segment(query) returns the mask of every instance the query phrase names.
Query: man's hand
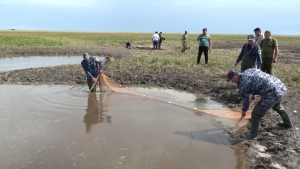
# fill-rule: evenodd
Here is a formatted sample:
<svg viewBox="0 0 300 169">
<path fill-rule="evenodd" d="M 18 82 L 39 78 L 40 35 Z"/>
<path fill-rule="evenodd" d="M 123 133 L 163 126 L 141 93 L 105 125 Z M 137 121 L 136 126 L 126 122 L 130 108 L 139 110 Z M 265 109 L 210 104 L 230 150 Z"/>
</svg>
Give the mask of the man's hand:
<svg viewBox="0 0 300 169">
<path fill-rule="evenodd" d="M 201 34 L 200 34 L 197 39 L 197 41 L 199 41 L 203 35 Z"/>
<path fill-rule="evenodd" d="M 236 62 L 235 65 L 236 66 L 239 64 Z"/>
<path fill-rule="evenodd" d="M 246 115 L 246 111 L 242 111 L 241 115 L 243 119 Z"/>
<path fill-rule="evenodd" d="M 213 48 L 209 47 L 209 51 L 210 50 Z"/>
<path fill-rule="evenodd" d="M 276 63 L 277 61 L 277 57 L 273 58 L 273 63 Z"/>
<path fill-rule="evenodd" d="M 98 81 L 96 80 L 98 79 L 94 78 L 92 79 L 93 83 L 96 83 Z"/>
</svg>

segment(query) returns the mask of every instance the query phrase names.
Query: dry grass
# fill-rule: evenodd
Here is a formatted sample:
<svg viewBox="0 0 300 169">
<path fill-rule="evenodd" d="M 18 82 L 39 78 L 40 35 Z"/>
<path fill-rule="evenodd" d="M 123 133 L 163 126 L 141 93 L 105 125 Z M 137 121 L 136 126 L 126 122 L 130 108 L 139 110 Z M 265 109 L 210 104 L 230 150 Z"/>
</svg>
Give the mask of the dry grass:
<svg viewBox="0 0 300 169">
<path fill-rule="evenodd" d="M 226 74 L 227 71 L 235 68 L 239 70 L 241 68 L 233 66 L 239 50 L 233 49 L 213 49 L 209 56 L 209 66 L 203 65 L 205 57 L 201 58 L 202 65 L 196 66 L 196 60 L 198 43 L 196 40 L 198 34 L 189 34 L 188 39 L 188 46 L 191 48 L 185 53 L 180 53 L 181 45 L 181 34 L 162 34 L 166 39 L 162 45 L 170 50 L 131 50 L 132 57 L 125 58 L 117 61 L 111 64 L 111 68 L 122 70 L 140 70 L 145 73 L 155 70 L 171 69 L 178 73 L 182 71 L 203 74 L 210 76 L 217 76 Z M 151 37 L 152 33 L 108 33 L 86 32 L 43 32 L 21 31 L 0 31 L 0 57 L 8 53 L 13 53 L 18 50 L 27 51 L 37 50 L 42 52 L 49 53 L 53 50 L 60 50 L 66 53 L 78 49 L 78 53 L 86 49 L 90 49 L 94 50 L 107 47 L 112 51 L 124 45 L 126 41 L 130 40 L 135 45 L 151 45 Z M 279 58 L 279 62 L 274 65 L 274 75 L 284 81 L 288 86 L 297 91 L 300 91 L 300 80 L 299 76 L 300 72 L 299 65 L 291 63 L 287 64 L 281 63 Z M 240 48 L 242 44 L 246 42 L 246 35 L 221 35 L 211 34 L 214 48 L 214 43 L 223 44 L 223 46 L 232 45 L 237 48 Z M 300 45 L 300 40 L 299 36 L 280 36 L 272 35 L 279 41 L 279 45 L 291 47 Z"/>
<path fill-rule="evenodd" d="M 239 50 L 218 49 L 214 49 L 209 55 L 209 64 L 204 66 L 204 56 L 201 57 L 201 64 L 196 66 L 196 61 L 197 51 L 195 50 L 188 51 L 184 54 L 177 50 L 168 51 L 158 50 L 136 51 L 132 51 L 133 57 L 129 57 L 125 59 L 118 60 L 114 62 L 110 65 L 110 68 L 122 71 L 139 70 L 146 74 L 150 74 L 155 70 L 160 70 L 159 72 L 163 73 L 163 70 L 168 69 L 178 73 L 179 74 L 182 72 L 188 72 L 194 74 L 204 74 L 208 76 L 213 76 L 224 77 L 224 81 L 228 70 L 235 69 L 240 70 L 240 66 L 235 67 L 234 64 L 239 53 Z M 274 76 L 279 78 L 290 88 L 300 93 L 300 86 L 299 84 L 300 80 L 299 76 L 300 72 L 299 65 L 297 64 L 285 64 L 279 62 L 274 65 Z"/>
<path fill-rule="evenodd" d="M 103 47 L 104 46 L 117 46 L 124 45 L 126 41 L 130 41 L 136 45 L 144 45 L 146 44 L 151 45 L 151 39 L 152 33 L 109 33 L 87 32 L 50 32 L 20 31 L 0 31 L 0 47 L 17 47 L 21 46 L 38 47 L 38 46 L 45 47 L 54 47 L 54 46 L 63 48 L 87 46 L 92 47 L 99 46 Z M 245 43 L 246 39 L 246 35 L 227 35 L 211 34 L 213 42 L 236 43 Z M 273 35 L 280 43 L 286 45 L 296 45 L 300 44 L 300 36 L 279 36 Z M 173 34 L 163 33 L 163 35 L 166 39 L 164 42 L 165 45 L 170 45 L 181 46 L 181 34 Z M 195 47 L 199 44 L 196 41 L 198 34 L 189 34 L 188 37 L 189 46 Z"/>
</svg>

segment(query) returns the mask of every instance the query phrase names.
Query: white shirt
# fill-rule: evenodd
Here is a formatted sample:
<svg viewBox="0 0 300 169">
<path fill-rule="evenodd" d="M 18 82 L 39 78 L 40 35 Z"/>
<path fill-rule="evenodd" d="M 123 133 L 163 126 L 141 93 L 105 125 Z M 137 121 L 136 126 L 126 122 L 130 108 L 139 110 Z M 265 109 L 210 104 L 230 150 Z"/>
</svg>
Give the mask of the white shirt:
<svg viewBox="0 0 300 169">
<path fill-rule="evenodd" d="M 256 36 L 255 38 L 255 42 L 257 46 L 260 46 L 260 43 L 263 38 L 264 40 L 264 34 L 260 35 L 262 36 Z"/>
<path fill-rule="evenodd" d="M 159 39 L 159 35 L 157 34 L 153 34 L 152 39 L 154 41 L 158 41 Z"/>
</svg>

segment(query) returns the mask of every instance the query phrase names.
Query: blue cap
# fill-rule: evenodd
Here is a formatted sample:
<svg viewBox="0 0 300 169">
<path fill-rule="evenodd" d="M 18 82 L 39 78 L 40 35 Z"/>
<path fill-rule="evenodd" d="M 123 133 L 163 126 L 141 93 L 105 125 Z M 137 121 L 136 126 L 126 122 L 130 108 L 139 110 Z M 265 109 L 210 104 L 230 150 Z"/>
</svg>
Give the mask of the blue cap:
<svg viewBox="0 0 300 169">
<path fill-rule="evenodd" d="M 89 59 L 89 55 L 86 51 L 83 55 L 83 59 L 85 60 Z"/>
<path fill-rule="evenodd" d="M 228 77 L 227 82 L 229 82 L 230 81 L 232 77 L 236 76 L 238 73 L 238 71 L 236 70 L 232 70 L 228 72 Z"/>
<path fill-rule="evenodd" d="M 250 34 L 247 36 L 248 40 L 254 40 L 255 38 L 256 37 L 252 34 Z"/>
</svg>

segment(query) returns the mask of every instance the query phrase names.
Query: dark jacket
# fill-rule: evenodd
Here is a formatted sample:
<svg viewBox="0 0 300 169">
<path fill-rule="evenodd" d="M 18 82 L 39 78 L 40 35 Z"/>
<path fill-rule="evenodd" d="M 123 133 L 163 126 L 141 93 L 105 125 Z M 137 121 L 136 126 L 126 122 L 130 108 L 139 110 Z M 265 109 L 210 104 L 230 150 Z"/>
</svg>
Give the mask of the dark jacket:
<svg viewBox="0 0 300 169">
<path fill-rule="evenodd" d="M 103 65 L 102 61 L 97 58 L 93 57 L 91 57 L 90 56 L 89 61 L 82 60 L 81 64 L 87 76 L 87 80 L 92 80 L 90 79 L 95 78 L 97 77 L 99 73 L 98 68 L 98 64 L 99 66 L 99 70 L 102 70 L 103 66 Z"/>
<path fill-rule="evenodd" d="M 251 45 L 250 46 L 247 42 L 242 48 L 241 52 L 236 61 L 238 64 L 242 59 L 243 61 L 243 57 L 252 57 L 254 61 L 255 59 L 257 63 L 257 68 L 260 69 L 262 65 L 262 60 L 260 47 L 255 44 Z"/>
<path fill-rule="evenodd" d="M 163 43 L 161 42 L 164 40 L 166 39 L 160 35 L 159 34 L 160 40 L 159 38 L 159 43 Z"/>
<path fill-rule="evenodd" d="M 126 41 L 126 46 L 131 46 L 131 42 L 129 40 L 127 43 Z"/>
</svg>

